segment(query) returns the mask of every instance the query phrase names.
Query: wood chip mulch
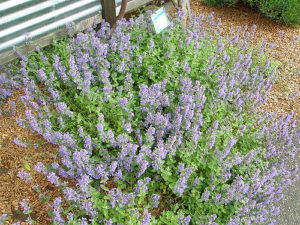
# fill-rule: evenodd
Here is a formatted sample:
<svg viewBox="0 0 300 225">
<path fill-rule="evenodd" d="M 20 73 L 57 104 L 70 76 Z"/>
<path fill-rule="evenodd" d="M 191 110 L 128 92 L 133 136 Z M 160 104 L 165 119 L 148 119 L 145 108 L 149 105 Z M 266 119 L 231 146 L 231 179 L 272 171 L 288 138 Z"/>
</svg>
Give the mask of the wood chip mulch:
<svg viewBox="0 0 300 225">
<path fill-rule="evenodd" d="M 31 187 L 35 184 L 39 184 L 41 190 L 52 198 L 49 203 L 57 196 L 63 196 L 60 190 L 51 186 L 44 175 L 39 174 L 32 169 L 37 162 L 41 162 L 46 165 L 53 162 L 59 162 L 55 155 L 58 150 L 57 146 L 45 142 L 41 136 L 28 130 L 19 127 L 16 123 L 16 118 L 20 117 L 24 119 L 24 108 L 19 98 L 24 95 L 23 90 L 16 90 L 14 96 L 9 98 L 2 108 L 9 108 L 8 100 L 15 101 L 17 105 L 17 113 L 13 116 L 0 116 L 0 216 L 5 213 L 8 214 L 9 221 L 5 224 L 11 224 L 20 220 L 24 225 L 27 216 L 17 212 L 20 207 L 19 202 L 23 199 L 29 199 L 30 206 L 33 210 L 32 217 L 37 223 L 42 225 L 50 224 L 47 213 L 46 204 L 41 203 L 39 196 Z M 257 25 L 257 32 L 252 44 L 259 44 L 262 37 L 266 42 L 275 44 L 276 59 L 284 64 L 280 70 L 284 75 L 280 84 L 275 84 L 268 95 L 269 99 L 262 109 L 269 112 L 288 113 L 293 109 L 295 117 L 299 119 L 300 107 L 300 94 L 291 101 L 291 95 L 300 90 L 300 75 L 291 75 L 291 71 L 300 70 L 300 60 L 294 56 L 299 55 L 299 45 L 289 49 L 289 44 L 294 41 L 295 36 L 300 34 L 300 26 L 294 28 L 272 21 L 259 12 L 242 4 L 238 4 L 233 7 L 228 7 L 220 8 L 207 6 L 199 0 L 192 0 L 191 3 L 192 12 L 198 15 L 203 13 L 206 17 L 213 11 L 215 19 L 222 18 L 223 35 L 228 34 L 232 28 L 247 25 L 249 29 L 253 24 Z M 27 184 L 17 176 L 18 172 L 23 168 L 27 162 L 30 166 L 33 177 L 33 184 Z M 20 140 L 29 140 L 32 147 L 25 148 L 18 146 L 13 142 L 16 137 Z M 37 143 L 40 141 L 44 143 L 41 147 L 37 149 L 33 148 L 33 144 Z M 276 40 L 280 31 L 284 31 L 284 35 L 280 40 Z M 76 184 L 69 180 L 71 187 Z"/>
</svg>

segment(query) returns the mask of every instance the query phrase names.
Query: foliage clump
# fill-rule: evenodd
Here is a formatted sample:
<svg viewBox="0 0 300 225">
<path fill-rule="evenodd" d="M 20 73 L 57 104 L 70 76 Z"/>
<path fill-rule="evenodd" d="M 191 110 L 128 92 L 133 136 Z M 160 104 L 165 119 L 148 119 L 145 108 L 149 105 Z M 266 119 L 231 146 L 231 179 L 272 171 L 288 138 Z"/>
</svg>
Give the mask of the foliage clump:
<svg viewBox="0 0 300 225">
<path fill-rule="evenodd" d="M 239 2 L 243 1 L 251 7 L 257 8 L 259 10 L 268 17 L 278 22 L 282 22 L 287 24 L 288 25 L 295 27 L 300 23 L 300 4 L 299 0 L 240 0 L 200 0 L 212 6 L 217 6 L 222 7 L 226 5 L 228 6 L 232 6 Z"/>
</svg>

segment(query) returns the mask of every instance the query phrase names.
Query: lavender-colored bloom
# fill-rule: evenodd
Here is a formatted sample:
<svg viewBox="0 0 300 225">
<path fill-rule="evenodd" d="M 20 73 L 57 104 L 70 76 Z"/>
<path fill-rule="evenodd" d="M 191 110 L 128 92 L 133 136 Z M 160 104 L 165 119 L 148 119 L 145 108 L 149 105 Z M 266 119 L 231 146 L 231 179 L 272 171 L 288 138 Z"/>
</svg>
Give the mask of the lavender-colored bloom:
<svg viewBox="0 0 300 225">
<path fill-rule="evenodd" d="M 127 106 L 128 102 L 127 98 L 120 98 L 119 101 L 120 105 L 122 108 L 123 109 L 127 112 L 128 112 Z"/>
<path fill-rule="evenodd" d="M 141 175 L 145 173 L 146 170 L 149 166 L 150 165 L 148 161 L 146 160 L 142 160 L 144 161 L 141 161 L 140 165 L 141 165 L 139 173 L 136 175 L 137 178 L 141 176 Z"/>
<path fill-rule="evenodd" d="M 144 215 L 143 219 L 141 223 L 141 225 L 148 225 L 151 221 L 151 213 L 149 213 L 147 209 L 144 209 Z"/>
<path fill-rule="evenodd" d="M 209 149 L 212 149 L 215 143 L 216 134 L 217 133 L 213 132 L 211 137 L 211 141 L 209 145 Z"/>
<path fill-rule="evenodd" d="M 20 171 L 18 171 L 18 177 L 22 179 L 23 181 L 24 179 L 27 184 L 29 182 L 32 181 L 32 178 L 29 173 L 28 173 L 23 169 Z"/>
<path fill-rule="evenodd" d="M 119 180 L 124 180 L 123 176 L 122 171 L 120 168 L 115 175 L 115 177 Z"/>
<path fill-rule="evenodd" d="M 122 61 L 119 66 L 118 69 L 119 72 L 121 73 L 125 73 L 125 65 L 124 61 Z"/>
<path fill-rule="evenodd" d="M 237 139 L 233 138 L 231 139 L 230 140 L 227 145 L 225 149 L 224 150 L 223 156 L 221 158 L 222 161 L 229 153 L 231 149 L 237 141 Z"/>
<path fill-rule="evenodd" d="M 92 148 L 92 141 L 90 136 L 88 135 L 87 134 L 84 140 L 84 148 L 88 149 L 89 150 L 93 149 Z"/>
<path fill-rule="evenodd" d="M 109 139 L 112 146 L 115 147 L 116 143 L 115 144 L 114 134 L 112 130 L 111 129 L 107 131 L 107 135 Z"/>
<path fill-rule="evenodd" d="M 213 125 L 213 129 L 215 130 L 218 129 L 219 123 L 219 122 L 220 121 L 216 120 Z"/>
<path fill-rule="evenodd" d="M 201 198 L 205 200 L 203 201 L 208 201 L 210 194 L 211 193 L 207 190 L 202 194 Z"/>
<path fill-rule="evenodd" d="M 80 218 L 79 221 L 79 225 L 88 225 L 88 222 L 86 218 L 84 217 L 82 218 Z"/>
<path fill-rule="evenodd" d="M 22 208 L 23 213 L 26 214 L 30 213 L 30 208 L 28 204 L 29 200 L 30 199 L 22 199 L 22 201 L 20 201 L 20 204 Z"/>
<path fill-rule="evenodd" d="M 67 109 L 67 105 L 63 102 L 59 102 L 54 104 L 58 112 L 62 114 L 62 115 L 66 115 L 72 117 L 73 117 L 73 113 Z"/>
<path fill-rule="evenodd" d="M 53 169 L 57 170 L 59 168 L 59 164 L 57 162 L 53 162 L 51 165 Z"/>
<path fill-rule="evenodd" d="M 181 224 L 185 217 L 186 216 L 182 215 L 179 217 L 179 223 Z"/>
<path fill-rule="evenodd" d="M 76 143 L 76 139 L 73 138 L 72 134 L 71 134 L 67 132 L 68 133 L 64 133 L 63 135 L 63 139 L 64 143 L 68 145 L 70 149 L 71 148 L 74 148 Z"/>
<path fill-rule="evenodd" d="M 219 193 L 217 194 L 216 194 L 215 198 L 215 202 L 219 202 L 219 201 L 221 198 L 221 194 Z"/>
<path fill-rule="evenodd" d="M 79 134 L 79 135 L 82 139 L 84 137 L 83 128 L 81 125 L 78 130 Z"/>
<path fill-rule="evenodd" d="M 196 189 L 197 188 L 200 181 L 199 177 L 196 177 L 194 181 L 193 180 L 193 185 Z"/>
<path fill-rule="evenodd" d="M 21 225 L 21 222 L 15 222 L 17 223 L 13 223 L 12 225 Z"/>
<path fill-rule="evenodd" d="M 184 170 L 184 164 L 183 163 L 179 163 L 178 166 L 178 171 L 181 172 Z"/>
<path fill-rule="evenodd" d="M 117 161 L 113 161 L 110 166 L 110 173 L 113 174 L 117 168 L 118 164 L 118 162 Z"/>
<path fill-rule="evenodd" d="M 158 207 L 158 201 L 160 197 L 161 196 L 157 194 L 153 194 L 152 197 L 152 204 L 153 202 L 152 207 L 154 208 Z"/>
<path fill-rule="evenodd" d="M 130 134 L 132 131 L 131 125 L 132 124 L 128 123 L 124 125 L 125 130 Z"/>
<path fill-rule="evenodd" d="M 82 203 L 81 204 L 82 209 L 86 211 L 87 215 L 93 217 L 91 218 L 95 218 L 97 214 L 94 208 L 93 207 L 93 202 L 90 200 L 87 199 Z"/>
<path fill-rule="evenodd" d="M 102 140 L 106 140 L 106 134 L 104 132 L 104 125 L 102 123 L 98 123 L 96 127 L 99 134 L 102 139 Z"/>
<path fill-rule="evenodd" d="M 64 224 L 65 221 L 62 218 L 60 214 L 62 210 L 61 207 L 62 200 L 61 197 L 56 197 L 58 198 L 55 198 L 53 206 L 54 221 L 55 221 L 59 224 Z"/>
<path fill-rule="evenodd" d="M 27 148 L 27 144 L 24 143 L 18 140 L 20 139 L 16 138 L 15 137 L 14 142 L 15 144 L 22 147 Z"/>
<path fill-rule="evenodd" d="M 77 195 L 77 193 L 72 189 L 68 187 L 63 190 L 64 194 L 64 196 L 66 196 L 69 201 L 71 201 L 76 202 L 78 198 Z"/>
<path fill-rule="evenodd" d="M 186 216 L 182 223 L 184 225 L 189 225 L 192 218 L 192 217 L 193 216 L 190 215 Z"/>
<path fill-rule="evenodd" d="M 178 193 L 181 197 L 184 192 L 187 186 L 187 182 L 189 178 L 192 173 L 193 167 L 188 167 L 190 168 L 186 168 L 183 172 L 182 171 L 180 177 L 175 186 L 173 191 L 175 192 L 173 193 Z"/>
<path fill-rule="evenodd" d="M 37 172 L 42 173 L 45 175 L 47 175 L 48 172 L 46 168 L 43 163 L 39 162 L 34 166 L 34 168 Z"/>
<path fill-rule="evenodd" d="M 151 39 L 150 41 L 149 50 L 152 51 L 154 47 L 154 41 Z"/>
<path fill-rule="evenodd" d="M 49 172 L 48 176 L 47 174 L 48 181 L 52 184 L 54 184 L 57 188 L 60 184 L 59 179 L 55 174 L 54 172 Z"/>
<path fill-rule="evenodd" d="M 136 185 L 135 193 L 138 194 L 140 193 L 140 188 L 142 193 L 146 193 L 146 192 L 148 188 L 147 186 L 151 179 L 151 178 L 148 177 L 143 180 L 138 180 L 137 187 Z"/>
<path fill-rule="evenodd" d="M 216 220 L 217 216 L 216 214 L 213 214 L 209 219 L 210 222 L 214 222 Z"/>
</svg>

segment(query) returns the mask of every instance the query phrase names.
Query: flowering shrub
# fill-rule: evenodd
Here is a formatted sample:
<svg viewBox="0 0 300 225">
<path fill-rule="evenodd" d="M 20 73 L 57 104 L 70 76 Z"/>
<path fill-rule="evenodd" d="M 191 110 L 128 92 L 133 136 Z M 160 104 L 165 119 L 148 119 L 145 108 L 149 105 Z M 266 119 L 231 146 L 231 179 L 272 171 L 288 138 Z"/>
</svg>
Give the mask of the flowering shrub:
<svg viewBox="0 0 300 225">
<path fill-rule="evenodd" d="M 300 22 L 300 7 L 299 0 L 241 0 L 244 2 L 248 4 L 252 7 L 257 8 L 268 17 L 279 22 L 283 22 L 291 26 L 296 27 Z M 238 0 L 200 0 L 212 6 L 219 6 L 221 7 L 225 5 L 231 6 L 234 5 L 240 1 Z"/>
<path fill-rule="evenodd" d="M 64 197 L 71 207 L 63 210 L 60 198 L 55 199 L 52 212 L 53 224 L 224 224 L 275 222 L 272 217 L 280 211 L 271 204 L 281 199 L 283 188 L 297 179 L 298 167 L 291 171 L 285 168 L 284 161 L 295 154 L 299 132 L 293 125 L 292 112 L 286 118 L 276 119 L 276 115 L 263 114 L 255 109 L 267 100 L 266 90 L 270 89 L 277 78 L 276 69 L 278 63 L 265 59 L 269 56 L 262 50 L 247 48 L 248 39 L 241 40 L 236 36 L 226 41 L 215 32 L 203 28 L 204 23 L 215 27 L 212 14 L 205 20 L 203 16 L 193 18 L 188 27 L 183 26 L 181 18 L 182 12 L 177 15 L 166 32 L 166 39 L 154 33 L 150 21 L 151 12 L 134 19 L 119 21 L 115 31 L 111 36 L 108 24 L 102 23 L 101 29 L 96 31 L 91 28 L 86 32 L 55 43 L 50 51 L 38 49 L 27 57 L 21 56 L 19 70 L 25 93 L 22 100 L 26 108 L 26 119 L 17 119 L 18 124 L 42 135 L 48 141 L 59 146 L 61 165 L 56 163 L 46 166 L 39 162 L 35 167 L 36 171 L 44 174 L 52 184 L 63 190 Z M 58 176 L 75 179 L 78 183 L 78 189 L 69 188 Z M 20 172 L 19 176 L 31 181 L 30 177 Z M 255 33 L 254 25 L 247 37 Z"/>
</svg>

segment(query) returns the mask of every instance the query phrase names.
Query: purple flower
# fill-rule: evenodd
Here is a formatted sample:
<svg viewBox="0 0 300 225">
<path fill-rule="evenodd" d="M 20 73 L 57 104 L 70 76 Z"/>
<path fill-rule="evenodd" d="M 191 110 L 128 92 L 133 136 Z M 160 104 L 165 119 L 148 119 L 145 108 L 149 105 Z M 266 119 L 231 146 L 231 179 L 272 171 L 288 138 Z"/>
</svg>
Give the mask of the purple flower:
<svg viewBox="0 0 300 225">
<path fill-rule="evenodd" d="M 216 214 L 213 214 L 209 219 L 210 222 L 214 222 L 216 220 L 217 216 Z"/>
<path fill-rule="evenodd" d="M 146 193 L 146 192 L 148 188 L 147 186 L 148 184 L 151 180 L 152 179 L 148 177 L 143 180 L 142 179 L 138 180 L 137 187 L 136 185 L 135 193 L 138 194 L 139 194 L 141 190 L 142 193 Z"/>
<path fill-rule="evenodd" d="M 57 102 L 59 103 L 55 103 L 54 106 L 56 107 L 57 111 L 63 115 L 66 115 L 70 117 L 73 117 L 73 113 L 67 109 L 67 104 L 66 106 L 65 102 Z"/>
<path fill-rule="evenodd" d="M 59 179 L 55 174 L 54 172 L 49 172 L 48 176 L 47 174 L 48 181 L 52 184 L 54 184 L 57 188 L 60 184 Z"/>
<path fill-rule="evenodd" d="M 211 141 L 209 145 L 209 149 L 212 149 L 215 143 L 216 134 L 217 133 L 213 132 L 211 137 Z"/>
<path fill-rule="evenodd" d="M 203 201 L 208 201 L 210 194 L 211 193 L 207 190 L 202 194 L 201 198 L 205 200 Z"/>
<path fill-rule="evenodd" d="M 28 204 L 29 200 L 30 199 L 23 199 L 21 202 L 20 200 L 20 204 L 22 208 L 23 213 L 26 214 L 30 213 L 30 208 Z"/>
<path fill-rule="evenodd" d="M 115 147 L 116 143 L 114 138 L 114 134 L 112 130 L 111 129 L 107 131 L 107 135 L 109 139 L 112 146 Z"/>
<path fill-rule="evenodd" d="M 23 181 L 24 179 L 27 184 L 29 182 L 32 181 L 32 178 L 29 173 L 28 173 L 23 169 L 20 171 L 18 171 L 18 177 L 22 179 Z"/>
<path fill-rule="evenodd" d="M 24 143 L 18 140 L 20 139 L 16 138 L 15 137 L 14 142 L 15 144 L 22 147 L 27 148 L 27 144 Z"/>
<path fill-rule="evenodd" d="M 106 134 L 104 132 L 104 125 L 102 123 L 98 123 L 96 127 L 99 134 L 102 140 L 106 140 Z"/>
<path fill-rule="evenodd" d="M 127 112 L 128 112 L 127 106 L 128 102 L 127 98 L 120 98 L 119 101 L 120 105 L 122 108 L 123 109 Z"/>
<path fill-rule="evenodd" d="M 220 159 L 223 160 L 229 153 L 231 149 L 237 141 L 237 140 L 236 138 L 232 138 L 232 140 L 231 138 L 227 145 L 225 149 L 224 150 L 223 157 L 222 155 Z"/>
<path fill-rule="evenodd" d="M 186 168 L 183 172 L 182 171 L 180 176 L 179 179 L 176 184 L 173 191 L 174 193 L 178 193 L 181 197 L 184 192 L 187 186 L 187 183 L 189 178 L 192 173 L 193 167 L 188 167 L 190 168 Z"/>
<path fill-rule="evenodd" d="M 140 164 L 140 170 L 138 174 L 136 176 L 137 178 L 144 174 L 147 168 L 149 167 L 150 163 L 146 160 L 142 160 Z"/>
<path fill-rule="evenodd" d="M 193 180 L 193 185 L 196 189 L 197 188 L 200 181 L 199 177 L 196 177 L 194 181 Z"/>
<path fill-rule="evenodd" d="M 132 131 L 131 125 L 132 124 L 128 123 L 124 125 L 125 130 L 130 134 Z"/>
<path fill-rule="evenodd" d="M 149 50 L 152 51 L 154 47 L 154 41 L 151 39 L 150 41 Z"/>
<path fill-rule="evenodd" d="M 118 162 L 117 161 L 113 161 L 110 166 L 110 173 L 113 174 L 117 168 L 118 164 Z"/>
<path fill-rule="evenodd" d="M 154 208 L 158 207 L 158 201 L 160 197 L 161 196 L 157 194 L 153 194 L 152 197 L 152 207 Z"/>
<path fill-rule="evenodd" d="M 59 168 L 59 164 L 57 162 L 53 162 L 51 165 L 53 169 L 57 170 Z"/>
<path fill-rule="evenodd" d="M 91 218 L 95 218 L 97 214 L 95 211 L 95 209 L 93 207 L 93 202 L 90 200 L 86 199 L 81 205 L 82 209 L 86 211 L 87 215 L 93 217 Z"/>
<path fill-rule="evenodd" d="M 78 130 L 79 134 L 79 135 L 82 139 L 84 137 L 83 128 L 81 125 Z"/>
<path fill-rule="evenodd" d="M 214 130 L 218 129 L 219 124 L 218 120 L 216 120 L 213 125 L 213 128 Z"/>
<path fill-rule="evenodd" d="M 90 136 L 88 135 L 87 134 L 84 140 L 84 148 L 88 149 L 89 150 L 93 149 L 92 148 L 92 141 Z"/>
<path fill-rule="evenodd" d="M 58 198 L 55 198 L 53 206 L 54 221 L 58 223 L 59 224 L 64 224 L 65 221 L 62 219 L 61 214 L 62 208 L 61 210 L 61 205 L 62 201 L 61 197 L 56 197 Z"/>
<path fill-rule="evenodd" d="M 77 193 L 72 189 L 68 187 L 63 190 L 64 194 L 67 198 L 70 202 L 71 201 L 76 202 L 78 198 L 77 195 Z"/>
<path fill-rule="evenodd" d="M 124 180 L 123 176 L 122 171 L 120 168 L 115 175 L 115 178 L 119 180 Z"/>
<path fill-rule="evenodd" d="M 143 219 L 141 223 L 141 225 L 148 225 L 151 221 L 151 213 L 149 213 L 147 209 L 144 209 L 144 215 Z"/>
<path fill-rule="evenodd" d="M 48 172 L 46 168 L 43 163 L 39 162 L 34 166 L 34 168 L 37 172 L 42 173 L 45 175 L 47 175 Z"/>
<path fill-rule="evenodd" d="M 192 217 L 193 216 L 189 215 L 187 216 L 186 216 L 182 222 L 183 225 L 189 225 L 190 223 L 190 221 Z"/>
</svg>

